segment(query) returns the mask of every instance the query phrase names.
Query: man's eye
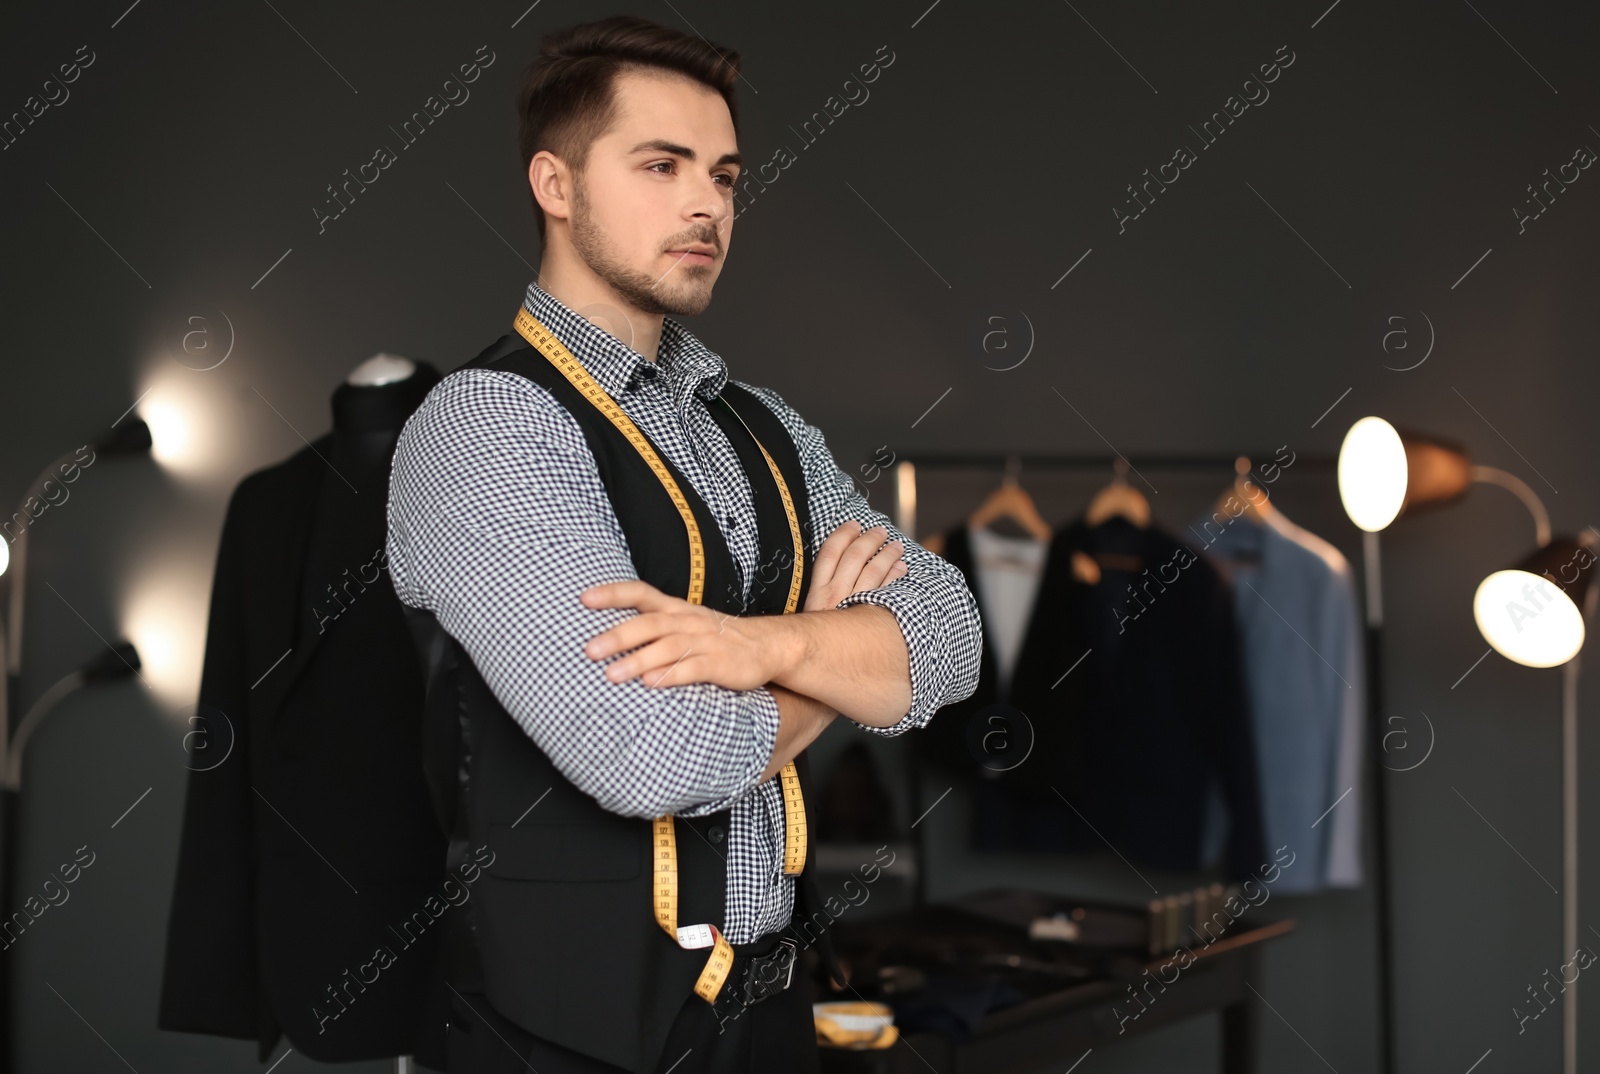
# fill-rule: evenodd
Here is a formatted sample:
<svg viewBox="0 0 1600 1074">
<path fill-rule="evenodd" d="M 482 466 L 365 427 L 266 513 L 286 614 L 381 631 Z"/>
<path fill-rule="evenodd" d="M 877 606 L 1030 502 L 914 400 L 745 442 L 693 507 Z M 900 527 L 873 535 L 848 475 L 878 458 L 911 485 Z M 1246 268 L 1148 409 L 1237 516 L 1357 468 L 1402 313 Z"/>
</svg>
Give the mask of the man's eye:
<svg viewBox="0 0 1600 1074">
<path fill-rule="evenodd" d="M 661 161 L 647 166 L 647 170 L 657 171 L 657 174 L 667 174 L 676 167 L 674 161 Z M 737 176 L 726 173 L 720 173 L 713 178 L 720 180 L 725 180 L 725 186 L 731 190 L 736 186 Z M 667 171 L 658 171 L 658 169 L 667 169 Z"/>
</svg>

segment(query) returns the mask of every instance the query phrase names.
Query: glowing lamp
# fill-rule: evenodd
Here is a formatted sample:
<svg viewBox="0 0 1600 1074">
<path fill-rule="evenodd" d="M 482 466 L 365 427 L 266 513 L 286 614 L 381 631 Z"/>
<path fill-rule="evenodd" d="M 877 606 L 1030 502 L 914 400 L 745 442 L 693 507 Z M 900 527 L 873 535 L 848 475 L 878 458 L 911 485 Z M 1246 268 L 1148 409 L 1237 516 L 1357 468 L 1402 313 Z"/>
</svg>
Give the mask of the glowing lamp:
<svg viewBox="0 0 1600 1074">
<path fill-rule="evenodd" d="M 1483 477 L 1459 445 L 1412 431 L 1400 431 L 1380 417 L 1368 416 L 1351 425 L 1341 445 L 1337 471 L 1341 501 L 1352 522 L 1366 532 L 1378 532 L 1394 521 L 1404 510 L 1446 503 L 1463 496 L 1473 481 Z"/>
<path fill-rule="evenodd" d="M 1582 606 L 1596 557 L 1589 547 L 1569 538 L 1557 538 L 1516 566 L 1490 574 L 1478 585 L 1473 604 L 1474 618 L 1483 637 L 1493 649 L 1514 662 L 1531 667 L 1553 667 L 1566 663 L 1578 653 L 1586 637 Z"/>
</svg>

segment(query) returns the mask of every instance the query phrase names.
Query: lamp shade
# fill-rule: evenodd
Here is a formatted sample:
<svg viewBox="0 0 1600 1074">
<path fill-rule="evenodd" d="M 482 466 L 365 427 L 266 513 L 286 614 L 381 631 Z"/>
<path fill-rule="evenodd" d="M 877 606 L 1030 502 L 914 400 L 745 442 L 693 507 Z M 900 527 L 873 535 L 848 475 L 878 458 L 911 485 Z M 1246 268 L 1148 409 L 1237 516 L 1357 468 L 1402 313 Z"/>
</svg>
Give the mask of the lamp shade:
<svg viewBox="0 0 1600 1074">
<path fill-rule="evenodd" d="M 149 450 L 153 444 L 152 434 L 149 426 L 143 419 L 135 417 L 112 433 L 96 442 L 95 447 L 97 454 L 135 454 Z"/>
<path fill-rule="evenodd" d="M 1527 667 L 1551 667 L 1566 663 L 1580 651 L 1586 635 L 1582 609 L 1596 559 L 1593 547 L 1565 537 L 1557 538 L 1512 568 L 1493 572 L 1480 583 L 1473 600 L 1474 618 L 1485 640 L 1501 655 Z"/>
<path fill-rule="evenodd" d="M 93 683 L 135 676 L 143 664 L 134 645 L 126 640 L 117 643 L 107 650 L 99 653 L 81 668 L 85 683 Z"/>
<path fill-rule="evenodd" d="M 1407 483 L 1404 447 L 1397 431 L 1383 418 L 1369 416 L 1359 420 L 1348 430 L 1340 448 L 1337 470 L 1341 501 L 1352 522 L 1365 531 L 1374 532 L 1386 528 L 1398 514 L 1403 504 Z"/>
<path fill-rule="evenodd" d="M 1381 417 L 1367 416 L 1352 424 L 1342 443 L 1338 460 L 1338 482 L 1342 504 L 1354 524 L 1370 533 L 1384 529 L 1406 509 L 1445 503 L 1464 495 L 1472 481 L 1472 467 L 1468 455 L 1460 445 L 1414 431 L 1400 431 Z"/>
</svg>

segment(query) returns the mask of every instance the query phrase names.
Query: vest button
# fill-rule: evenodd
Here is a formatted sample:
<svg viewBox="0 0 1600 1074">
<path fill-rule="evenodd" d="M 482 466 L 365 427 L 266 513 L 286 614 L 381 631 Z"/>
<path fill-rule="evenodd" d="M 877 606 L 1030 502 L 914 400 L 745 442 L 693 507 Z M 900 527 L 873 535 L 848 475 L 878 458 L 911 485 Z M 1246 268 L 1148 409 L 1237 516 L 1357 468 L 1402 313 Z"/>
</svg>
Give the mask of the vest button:
<svg viewBox="0 0 1600 1074">
<path fill-rule="evenodd" d="M 719 825 L 709 827 L 707 834 L 710 841 L 714 843 L 722 843 L 726 836 L 726 829 Z"/>
</svg>

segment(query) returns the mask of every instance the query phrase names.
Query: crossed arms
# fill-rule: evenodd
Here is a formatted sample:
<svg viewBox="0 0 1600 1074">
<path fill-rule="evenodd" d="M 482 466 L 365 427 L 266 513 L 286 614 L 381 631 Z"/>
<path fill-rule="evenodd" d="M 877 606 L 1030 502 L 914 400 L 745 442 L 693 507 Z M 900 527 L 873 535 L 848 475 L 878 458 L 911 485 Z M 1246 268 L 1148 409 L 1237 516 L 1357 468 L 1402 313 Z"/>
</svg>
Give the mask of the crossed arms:
<svg viewBox="0 0 1600 1074">
<path fill-rule="evenodd" d="M 667 595 L 641 580 L 611 583 L 585 590 L 581 598 L 585 606 L 635 608 L 641 613 L 593 638 L 585 648 L 585 655 L 597 660 L 624 653 L 605 668 L 606 680 L 619 683 L 638 676 L 650 689 L 689 683 L 711 683 L 733 689 L 767 688 L 776 700 L 781 718 L 774 748 L 761 780 L 770 778 L 820 734 L 838 714 L 878 728 L 893 725 L 911 706 L 908 645 L 892 612 L 870 605 L 836 608 L 841 599 L 906 575 L 902 541 L 887 543 L 887 527 L 879 525 L 863 531 L 856 521 L 840 523 L 815 554 L 806 605 L 799 614 L 737 618 Z"/>
<path fill-rule="evenodd" d="M 837 467 L 818 432 L 769 390 L 754 388 L 794 437 L 805 472 L 814 556 L 822 559 L 826 537 L 848 522 L 839 543 L 852 548 L 862 523 L 887 529 L 859 539 L 875 547 L 882 535 L 902 542 L 904 568 L 871 588 L 859 588 L 844 555 L 828 583 L 815 565 L 812 587 L 819 601 L 843 591 L 842 607 L 820 607 L 786 616 L 729 617 L 667 597 L 638 579 L 622 532 L 579 425 L 545 390 L 511 373 L 473 369 L 447 377 L 409 421 L 396 449 L 390 489 L 388 562 L 401 601 L 430 610 L 466 651 L 499 701 L 567 778 L 611 812 L 632 816 L 703 815 L 725 807 L 770 777 L 841 712 L 871 734 L 894 735 L 925 724 L 939 707 L 969 696 L 976 687 L 981 636 L 975 601 L 958 570 L 893 529 Z M 861 557 L 860 572 L 894 566 L 893 545 L 887 556 Z M 600 639 L 612 652 L 590 656 L 585 648 Z M 594 604 L 579 597 L 590 589 L 602 595 Z"/>
</svg>

